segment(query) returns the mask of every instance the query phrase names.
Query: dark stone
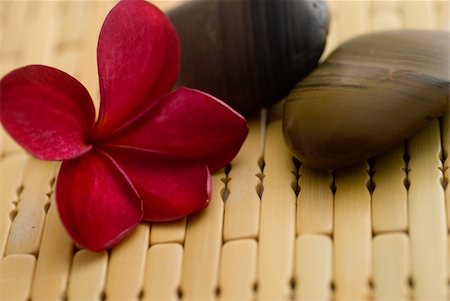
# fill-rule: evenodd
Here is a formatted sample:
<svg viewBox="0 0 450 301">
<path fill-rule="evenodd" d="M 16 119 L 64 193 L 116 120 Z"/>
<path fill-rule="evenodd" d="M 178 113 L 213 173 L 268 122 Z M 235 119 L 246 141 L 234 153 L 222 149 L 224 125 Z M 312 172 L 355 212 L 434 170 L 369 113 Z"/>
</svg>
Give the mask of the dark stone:
<svg viewBox="0 0 450 301">
<path fill-rule="evenodd" d="M 333 169 L 356 163 L 379 153 L 396 143 L 404 140 L 431 121 L 449 110 L 450 69 L 449 60 L 449 50 L 450 33 L 437 31 L 408 31 L 404 30 L 368 34 L 356 38 L 342 45 L 320 66 L 298 84 L 288 97 L 284 105 L 283 125 L 285 140 L 296 157 L 307 166 L 323 169 Z"/>
<path fill-rule="evenodd" d="M 178 84 L 203 90 L 223 100 L 243 114 L 248 114 L 255 110 L 272 104 L 286 96 L 296 83 L 315 67 L 323 51 L 328 30 L 328 11 L 325 2 L 320 0 L 198 0 L 191 1 L 167 13 L 179 32 L 182 48 L 182 57 L 181 72 Z"/>
</svg>

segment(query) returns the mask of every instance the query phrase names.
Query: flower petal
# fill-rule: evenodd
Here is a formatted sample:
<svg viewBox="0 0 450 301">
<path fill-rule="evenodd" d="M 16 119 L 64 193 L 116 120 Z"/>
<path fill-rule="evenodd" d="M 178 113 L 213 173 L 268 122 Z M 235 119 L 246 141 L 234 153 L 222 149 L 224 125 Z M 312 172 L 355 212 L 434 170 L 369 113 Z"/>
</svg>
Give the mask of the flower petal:
<svg viewBox="0 0 450 301">
<path fill-rule="evenodd" d="M 94 150 L 79 158 L 63 162 L 58 177 L 56 191 L 56 200 L 61 219 L 71 237 L 80 245 L 94 251 L 100 251 L 110 247 L 119 241 L 139 224 L 142 216 L 142 203 L 136 192 L 126 177 L 108 155 L 96 150 Z"/>
<path fill-rule="evenodd" d="M 243 117 L 221 101 L 205 93 L 193 89 L 181 88 L 176 91 L 160 99 L 143 114 L 127 127 L 102 143 L 112 145 L 123 146 L 163 153 L 194 159 L 207 164 L 212 173 L 229 163 L 239 150 L 248 133 L 246 121 Z"/>
<path fill-rule="evenodd" d="M 87 151 L 92 147 L 85 141 L 89 132 L 93 126 L 95 118 L 95 113 L 92 101 L 86 89 L 76 79 L 61 71 L 50 67 L 38 65 L 30 65 L 13 71 L 6 75 L 0 82 L 0 118 L 3 125 L 8 132 L 18 143 L 37 158 L 49 160 L 62 160 L 76 157 Z"/>
<path fill-rule="evenodd" d="M 155 153 L 123 148 L 109 148 L 105 150 L 117 163 L 122 169 L 131 181 L 138 192 L 143 202 L 144 214 L 144 220 L 151 221 L 168 221 L 177 219 L 186 216 L 203 208 L 209 203 L 211 186 L 210 175 L 208 168 L 205 164 L 182 158 Z"/>
<path fill-rule="evenodd" d="M 101 99 L 100 114 L 97 128 L 99 136 L 104 136 L 124 125 L 129 119 L 143 110 L 151 102 L 168 93 L 173 85 L 178 74 L 180 62 L 180 49 L 178 37 L 174 28 L 166 16 L 157 8 L 151 4 L 144 1 L 129 1 L 119 2 L 110 12 L 106 18 L 100 33 L 97 52 L 100 83 Z"/>
</svg>

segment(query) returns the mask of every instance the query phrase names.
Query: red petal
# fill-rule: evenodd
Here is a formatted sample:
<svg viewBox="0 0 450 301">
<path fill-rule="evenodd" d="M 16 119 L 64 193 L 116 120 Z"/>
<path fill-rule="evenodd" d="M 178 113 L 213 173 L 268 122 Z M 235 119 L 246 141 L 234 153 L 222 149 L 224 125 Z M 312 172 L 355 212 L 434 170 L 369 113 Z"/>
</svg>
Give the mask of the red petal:
<svg viewBox="0 0 450 301">
<path fill-rule="evenodd" d="M 61 71 L 50 67 L 37 65 L 31 65 L 13 71 L 5 76 L 0 83 L 0 118 L 4 127 L 16 141 L 37 158 L 49 160 L 62 160 L 76 157 L 89 150 L 91 146 L 86 141 L 87 136 L 93 125 L 95 117 L 95 113 L 92 101 L 87 91 L 76 79 Z"/>
<path fill-rule="evenodd" d="M 206 163 L 211 172 L 215 171 L 224 166 L 236 155 L 247 135 L 248 131 L 246 120 L 228 106 L 219 100 L 205 93 L 195 90 L 182 88 L 159 100 L 146 112 L 126 128 L 104 142 L 109 145 L 124 146 L 190 158 Z"/>
<path fill-rule="evenodd" d="M 108 15 L 102 27 L 99 39 L 97 52 L 101 94 L 101 102 L 98 129 L 98 136 L 104 136 L 122 126 L 131 118 L 148 106 L 150 102 L 168 93 L 175 82 L 179 69 L 180 56 L 179 41 L 175 30 L 165 15 L 157 8 L 151 4 L 144 1 L 122 1 L 113 8 Z"/>
<path fill-rule="evenodd" d="M 113 148 L 107 148 L 106 152 L 111 155 L 126 174 L 139 194 L 143 202 L 144 214 L 144 219 L 150 221 L 165 221 L 174 220 L 186 216 L 203 208 L 208 204 L 210 197 L 210 174 L 206 165 L 204 164 L 181 158 L 154 153 L 127 149 Z"/>
<path fill-rule="evenodd" d="M 61 219 L 71 237 L 80 245 L 94 251 L 100 251 L 110 247 L 119 241 L 139 224 L 142 216 L 142 203 L 133 187 L 111 158 L 99 151 L 91 151 L 83 156 L 73 160 L 64 161 L 60 170 L 57 183 L 56 199 Z"/>
</svg>

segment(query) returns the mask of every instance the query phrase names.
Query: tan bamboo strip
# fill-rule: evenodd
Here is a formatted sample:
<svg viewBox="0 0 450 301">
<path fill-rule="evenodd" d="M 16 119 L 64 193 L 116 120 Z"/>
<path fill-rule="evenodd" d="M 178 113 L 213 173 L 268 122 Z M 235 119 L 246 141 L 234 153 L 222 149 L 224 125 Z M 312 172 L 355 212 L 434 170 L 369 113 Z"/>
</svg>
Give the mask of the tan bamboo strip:
<svg viewBox="0 0 450 301">
<path fill-rule="evenodd" d="M 161 300 L 170 301 L 174 301 L 178 300 L 178 296 L 177 291 L 180 285 L 183 254 L 183 249 L 180 244 L 171 243 L 167 244 L 161 244 L 153 246 L 148 250 L 147 260 L 145 270 L 145 275 L 143 295 L 143 301 L 156 301 Z"/>
<path fill-rule="evenodd" d="M 331 296 L 332 270 L 333 253 L 332 248 L 332 241 L 330 237 L 324 235 L 310 234 L 302 234 L 297 238 L 296 243 L 295 280 L 296 278 L 295 296 L 297 300 L 330 300 Z"/>
<path fill-rule="evenodd" d="M 450 157 L 450 114 L 448 111 L 442 118 L 442 120 L 441 125 L 442 123 L 441 129 L 442 143 L 443 151 L 447 159 Z"/>
<path fill-rule="evenodd" d="M 405 170 L 406 166 L 403 158 L 404 152 L 404 145 L 401 143 L 375 158 L 373 169 L 374 173 L 373 180 L 375 187 L 372 196 L 372 228 L 374 233 L 378 233 L 396 231 L 406 231 L 408 226 L 407 213 L 407 190 L 404 184 L 406 176 Z"/>
<path fill-rule="evenodd" d="M 21 47 L 22 53 L 18 62 L 20 66 L 32 64 L 38 64 L 51 65 L 54 60 L 54 53 L 57 41 L 56 40 L 60 28 L 58 25 L 58 9 L 57 11 L 58 2 L 54 1 L 48 1 L 40 3 L 30 0 L 27 18 L 27 29 L 23 32 L 22 37 L 23 39 Z"/>
<path fill-rule="evenodd" d="M 108 256 L 107 252 L 94 253 L 87 250 L 80 250 L 74 255 L 68 285 L 67 296 L 70 301 L 90 301 L 101 300 L 101 298 L 105 282 L 108 262 Z"/>
<path fill-rule="evenodd" d="M 366 33 L 369 29 L 368 17 L 369 11 L 369 1 L 339 1 L 337 13 L 339 15 L 338 38 L 338 42 L 341 43 L 359 34 Z"/>
<path fill-rule="evenodd" d="M 149 224 L 141 224 L 122 242 L 112 249 L 108 267 L 107 277 L 105 291 L 107 300 L 138 300 L 143 286 L 146 257 L 149 243 Z"/>
<path fill-rule="evenodd" d="M 445 210 L 444 192 L 440 182 L 442 174 L 439 168 L 441 164 L 439 157 L 441 151 L 439 125 L 436 119 L 424 129 L 410 139 L 408 143 L 410 158 L 409 164 L 410 168 L 409 178 L 411 183 L 409 190 L 409 217 L 413 283 L 414 283 L 414 296 L 419 299 L 447 299 L 447 293 L 447 253 L 447 232 Z"/>
<path fill-rule="evenodd" d="M 18 153 L 18 154 L 12 155 L 2 159 L 0 162 L 0 236 L 0 262 L 4 254 L 12 222 L 10 221 L 15 213 L 16 207 L 14 204 L 18 199 L 18 190 L 22 182 L 23 173 L 27 160 L 27 155 Z"/>
<path fill-rule="evenodd" d="M 58 37 L 54 66 L 64 71 L 77 78 L 79 78 L 80 72 L 82 68 L 87 68 L 81 60 L 81 50 L 85 43 L 84 36 L 92 28 L 89 28 L 93 18 L 93 13 L 95 12 L 96 2 L 92 1 L 79 1 L 75 2 L 71 1 L 62 1 L 58 6 L 61 17 L 64 20 Z M 95 65 L 92 67 L 92 73 L 96 73 Z M 79 21 L 83 19 L 83 23 Z"/>
<path fill-rule="evenodd" d="M 442 182 L 443 186 L 445 186 L 445 193 L 447 218 L 447 222 L 448 230 L 450 230 L 450 171 L 450 124 L 449 111 L 442 117 L 441 124 L 442 150 L 443 154 L 442 154 L 446 159 L 443 165 L 444 175 L 444 179 Z"/>
<path fill-rule="evenodd" d="M 49 203 L 49 199 L 48 195 L 51 191 L 51 182 L 55 175 L 55 169 L 57 165 L 55 162 L 43 161 L 30 157 L 27 163 L 23 180 L 23 190 L 19 196 L 20 200 L 17 206 L 18 212 L 12 223 L 10 232 L 6 248 L 6 254 L 38 254 L 46 216 L 46 209 Z"/>
<path fill-rule="evenodd" d="M 2 129 L 2 133 L 0 133 L 2 136 L 3 141 L 2 142 L 2 150 L 1 154 L 4 156 L 14 153 L 21 152 L 23 153 L 24 151 L 10 136 L 10 135 L 5 132 L 3 128 Z M 1 128 L 1 124 L 0 126 Z"/>
<path fill-rule="evenodd" d="M 32 281 L 36 260 L 36 258 L 32 255 L 27 255 L 22 254 L 18 255 L 11 255 L 4 258 L 0 263 L 0 300 L 10 301 L 29 300 Z"/>
<path fill-rule="evenodd" d="M 79 1 L 75 2 L 67 1 L 62 1 L 58 8 L 58 12 L 62 17 L 63 20 L 61 28 L 61 33 L 59 37 L 59 43 L 58 48 L 62 49 L 74 47 L 77 47 L 82 43 L 85 38 L 86 31 L 88 23 L 84 22 L 80 22 L 80 20 L 87 19 L 91 18 L 90 14 L 95 6 L 95 3 L 88 1 Z"/>
<path fill-rule="evenodd" d="M 337 1 L 327 1 L 330 16 L 332 16 L 329 21 L 329 29 L 324 52 L 322 55 L 321 60 L 322 61 L 327 58 L 330 53 L 337 47 L 338 41 L 338 29 L 339 23 L 338 8 L 339 2 Z"/>
<path fill-rule="evenodd" d="M 446 254 L 448 254 L 447 263 L 447 268 L 448 270 L 446 271 L 450 271 L 450 251 Z M 450 250 L 450 232 L 448 236 L 447 239 L 448 237 L 447 246 L 448 250 Z M 450 283 L 450 273 L 448 273 L 448 280 Z M 450 287 L 449 290 L 448 294 L 450 295 Z"/>
<path fill-rule="evenodd" d="M 450 166 L 450 159 L 447 158 L 446 163 L 446 165 L 445 178 L 447 182 L 446 184 L 445 197 L 446 201 L 447 217 L 447 222 L 449 232 L 450 230 Z"/>
<path fill-rule="evenodd" d="M 258 268 L 258 299 L 263 300 L 278 300 L 287 299 L 291 296 L 290 281 L 293 276 L 293 266 L 295 231 L 295 208 L 296 196 L 292 187 L 297 181 L 294 174 L 295 168 L 289 151 L 283 139 L 281 121 L 274 121 L 269 124 L 266 132 L 264 192 L 262 196 L 261 207 Z"/>
<path fill-rule="evenodd" d="M 2 158 L 4 154 L 3 155 L 4 144 L 5 136 L 4 138 L 5 132 L 5 131 L 1 125 L 0 126 L 0 159 Z"/>
<path fill-rule="evenodd" d="M 371 1 L 371 15 L 371 30 L 385 30 L 403 27 L 403 16 L 399 13 L 401 13 L 401 2 L 396 0 L 392 0 L 390 1 Z"/>
<path fill-rule="evenodd" d="M 75 77 L 77 76 L 77 72 L 79 69 L 78 63 L 79 51 L 75 50 L 68 49 L 60 52 L 55 56 L 55 61 L 53 65 L 56 68 L 62 70 L 70 75 Z"/>
<path fill-rule="evenodd" d="M 410 249 L 408 237 L 405 233 L 393 233 L 391 234 L 385 234 L 377 235 L 373 240 L 373 268 L 374 300 L 408 300 L 411 296 L 410 288 L 408 282 L 410 275 Z"/>
<path fill-rule="evenodd" d="M 93 5 L 91 14 L 85 20 L 86 24 L 86 28 L 90 28 L 84 34 L 84 42 L 80 50 L 79 63 L 82 67 L 76 73 L 77 78 L 86 88 L 89 92 L 93 100 L 93 101 L 98 113 L 98 109 L 100 98 L 99 85 L 97 67 L 97 58 L 96 53 L 98 38 L 102 24 L 107 14 L 117 1 L 88 1 Z"/>
<path fill-rule="evenodd" d="M 66 232 L 59 218 L 57 210 L 55 205 L 54 196 L 52 196 L 52 202 L 49 209 L 46 220 L 34 277 L 32 286 L 31 299 L 34 301 L 43 301 L 60 300 L 65 294 L 72 259 L 73 243 L 71 239 Z"/>
<path fill-rule="evenodd" d="M 163 11 L 167 11 L 178 6 L 187 0 L 156 0 L 151 2 L 158 7 Z"/>
<path fill-rule="evenodd" d="M 231 163 L 231 169 L 228 175 L 227 187 L 229 191 L 229 194 L 225 204 L 224 223 L 224 241 L 235 239 L 250 238 L 256 238 L 258 234 L 259 224 L 260 199 L 258 193 L 262 185 L 261 180 L 257 175 L 261 176 L 261 170 L 258 164 L 263 152 L 263 138 L 261 135 L 261 119 L 255 118 L 249 124 L 249 134 L 238 154 Z"/>
<path fill-rule="evenodd" d="M 222 180 L 225 176 L 222 171 L 212 175 L 212 195 L 211 202 L 208 207 L 196 215 L 189 218 L 188 223 L 184 247 L 183 269 L 182 274 L 181 288 L 183 296 L 183 300 L 201 300 L 203 301 L 215 299 L 215 292 L 218 282 L 218 274 L 220 251 L 222 241 L 223 209 L 224 205 L 221 195 L 221 191 L 224 187 Z"/>
<path fill-rule="evenodd" d="M 305 166 L 301 166 L 299 172 L 299 193 L 297 197 L 297 235 L 308 233 L 319 233 L 331 235 L 333 228 L 333 193 L 330 186 L 332 185 L 333 180 L 331 172 L 313 170 Z"/>
<path fill-rule="evenodd" d="M 355 166 L 337 171 L 335 176 L 336 186 L 335 202 L 334 245 L 334 277 L 336 288 L 336 300 L 363 299 L 370 297 L 369 282 L 371 274 L 371 218 L 370 195 L 365 183 L 369 182 L 368 166 L 365 162 Z"/>
<path fill-rule="evenodd" d="M 151 227 L 150 240 L 150 245 L 161 243 L 183 243 L 185 238 L 186 226 L 187 218 L 183 218 L 176 221 L 171 222 L 167 223 L 153 223 Z"/>
<path fill-rule="evenodd" d="M 244 239 L 226 242 L 222 247 L 220 271 L 220 293 L 219 300 L 226 301 L 239 300 L 243 301 L 248 300 L 254 300 L 255 296 L 254 287 L 256 282 L 257 256 L 257 244 L 255 240 L 251 239 Z"/>
<path fill-rule="evenodd" d="M 439 29 L 443 30 L 450 31 L 450 3 L 447 1 L 438 1 L 437 3 L 438 7 L 438 11 L 437 13 L 439 18 L 438 23 L 439 21 Z"/>
<path fill-rule="evenodd" d="M 22 35 L 25 30 L 27 30 L 27 24 L 25 23 L 28 5 L 27 1 L 20 1 L 14 2 L 10 1 L 8 2 L 3 2 L 0 4 L 2 7 L 5 6 L 5 11 L 2 15 L 2 18 L 0 22 L 2 30 L 2 37 L 0 47 L 0 52 L 3 60 L 3 56 L 8 56 L 8 60 L 15 60 L 14 56 L 20 51 Z M 2 75 L 9 70 L 2 69 L 1 70 Z"/>
<path fill-rule="evenodd" d="M 405 28 L 413 28 L 428 29 L 437 28 L 438 22 L 436 15 L 436 1 L 403 1 L 404 23 Z"/>
</svg>

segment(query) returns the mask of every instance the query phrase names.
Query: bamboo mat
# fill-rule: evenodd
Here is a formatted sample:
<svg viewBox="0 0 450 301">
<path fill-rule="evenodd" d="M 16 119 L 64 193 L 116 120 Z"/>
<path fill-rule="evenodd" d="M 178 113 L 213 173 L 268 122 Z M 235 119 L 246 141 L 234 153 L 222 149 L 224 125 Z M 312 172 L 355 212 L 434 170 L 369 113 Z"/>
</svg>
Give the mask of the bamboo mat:
<svg viewBox="0 0 450 301">
<path fill-rule="evenodd" d="M 314 171 L 293 160 L 282 139 L 280 121 L 272 118 L 250 119 L 250 135 L 230 168 L 213 176 L 213 194 L 210 206 L 197 215 L 169 224 L 143 224 L 123 242 L 108 252 L 97 253 L 76 249 L 61 224 L 54 205 L 53 186 L 58 165 L 29 158 L 0 128 L 0 300 L 256 300 L 351 300 L 398 300 L 405 299 L 440 300 L 449 299 L 449 269 L 450 189 L 446 188 L 450 174 L 450 148 L 449 119 L 448 114 L 441 121 L 435 120 L 413 137 L 371 161 L 331 173 Z M 0 7 L 0 75 L 25 64 L 40 63 L 57 67 L 77 77 L 98 100 L 98 88 L 95 51 L 99 29 L 113 2 L 78 1 L 74 2 L 2 1 Z M 359 33 L 389 28 L 440 28 L 449 31 L 449 1 L 331 1 L 332 20 L 326 55 L 342 41 Z M 176 1 L 158 1 L 165 10 L 176 5 Z"/>
</svg>

